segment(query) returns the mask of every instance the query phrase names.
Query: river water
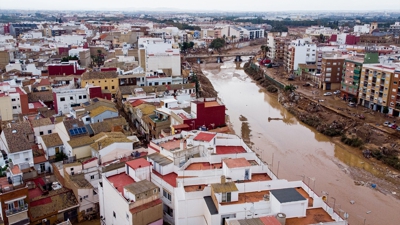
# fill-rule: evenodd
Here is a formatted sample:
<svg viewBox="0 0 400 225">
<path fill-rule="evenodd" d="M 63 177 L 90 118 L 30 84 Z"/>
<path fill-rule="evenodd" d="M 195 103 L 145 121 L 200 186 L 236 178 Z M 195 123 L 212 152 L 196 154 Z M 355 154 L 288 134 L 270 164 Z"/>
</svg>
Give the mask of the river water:
<svg viewBox="0 0 400 225">
<path fill-rule="evenodd" d="M 268 94 L 260 88 L 241 70 L 237 70 L 234 62 L 228 61 L 221 64 L 208 64 L 202 65 L 202 70 L 211 82 L 218 93 L 219 97 L 226 107 L 231 122 L 236 134 L 241 135 L 242 131 L 249 132 L 243 128 L 243 117 L 245 117 L 250 128 L 250 140 L 252 143 L 252 147 L 281 179 L 294 180 L 303 180 L 320 195 L 328 193 L 328 202 L 332 207 L 335 202 L 336 212 L 341 210 L 341 216 L 346 211 L 349 215 L 349 224 L 354 225 L 372 224 L 377 225 L 400 225 L 400 202 L 391 196 L 383 194 L 371 188 L 363 186 L 356 186 L 353 179 L 346 173 L 344 167 L 351 166 L 363 168 L 374 174 L 378 172 L 364 159 L 352 154 L 344 147 L 334 143 L 327 137 L 319 133 L 315 130 L 300 122 L 278 103 L 275 97 Z M 282 120 L 274 120 L 268 121 L 268 117 L 275 118 L 282 118 Z M 351 204 L 352 199 L 356 204 Z M 249 134 L 242 134 L 244 137 Z"/>
</svg>

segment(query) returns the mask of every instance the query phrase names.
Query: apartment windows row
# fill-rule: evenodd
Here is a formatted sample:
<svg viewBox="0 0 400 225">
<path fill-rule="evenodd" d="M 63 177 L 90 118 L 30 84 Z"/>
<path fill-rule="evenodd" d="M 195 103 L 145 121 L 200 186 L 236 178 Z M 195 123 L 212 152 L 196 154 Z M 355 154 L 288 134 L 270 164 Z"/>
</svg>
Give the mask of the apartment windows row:
<svg viewBox="0 0 400 225">
<path fill-rule="evenodd" d="M 79 95 L 78 98 L 79 100 L 86 99 L 87 99 L 87 95 Z M 65 97 L 61 97 L 60 100 L 62 102 L 66 100 L 66 98 Z M 74 96 L 70 96 L 69 98 L 70 100 L 74 100 Z"/>
<path fill-rule="evenodd" d="M 44 135 L 44 131 L 40 131 L 39 133 L 40 135 Z M 51 134 L 52 132 L 52 130 L 48 130 L 47 133 L 47 134 Z"/>
</svg>

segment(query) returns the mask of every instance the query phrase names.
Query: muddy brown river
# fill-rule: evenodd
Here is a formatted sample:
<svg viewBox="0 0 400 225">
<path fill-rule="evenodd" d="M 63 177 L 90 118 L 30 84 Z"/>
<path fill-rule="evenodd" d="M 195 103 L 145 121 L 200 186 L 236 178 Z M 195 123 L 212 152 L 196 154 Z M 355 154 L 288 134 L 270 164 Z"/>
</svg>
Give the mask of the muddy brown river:
<svg viewBox="0 0 400 225">
<path fill-rule="evenodd" d="M 266 93 L 260 88 L 241 70 L 235 69 L 235 65 L 231 60 L 222 64 L 208 64 L 202 65 L 203 72 L 209 79 L 218 93 L 221 100 L 226 106 L 228 116 L 237 135 L 250 136 L 252 147 L 281 179 L 294 180 L 303 180 L 320 195 L 328 193 L 328 202 L 332 207 L 334 202 L 336 211 L 342 214 L 346 211 L 349 215 L 349 224 L 354 225 L 368 224 L 373 225 L 400 225 L 400 202 L 392 196 L 383 194 L 370 187 L 354 185 L 354 181 L 346 171 L 347 166 L 362 168 L 373 174 L 379 173 L 364 159 L 348 151 L 347 147 L 333 143 L 331 139 L 319 133 L 315 130 L 300 122 L 278 103 L 275 97 Z M 283 119 L 268 121 L 268 117 Z M 242 123 L 249 123 L 244 128 Z M 350 201 L 356 201 L 352 205 Z"/>
</svg>

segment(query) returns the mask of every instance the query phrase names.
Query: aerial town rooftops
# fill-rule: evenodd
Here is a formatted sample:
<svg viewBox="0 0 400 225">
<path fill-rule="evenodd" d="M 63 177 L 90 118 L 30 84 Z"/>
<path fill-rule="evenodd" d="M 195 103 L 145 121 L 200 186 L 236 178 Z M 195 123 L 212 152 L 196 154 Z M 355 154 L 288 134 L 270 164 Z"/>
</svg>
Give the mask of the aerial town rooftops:
<svg viewBox="0 0 400 225">
<path fill-rule="evenodd" d="M 26 150 L 30 150 L 32 148 L 32 144 L 28 141 L 27 136 L 31 134 L 33 135 L 33 131 L 28 121 L 24 121 L 26 122 L 14 123 L 10 123 L 9 127 L 4 128 L 3 130 L 4 134 L 7 144 L 8 151 L 13 153 Z"/>
<path fill-rule="evenodd" d="M 123 187 L 127 190 L 127 191 L 135 195 L 138 194 L 146 192 L 154 189 L 158 187 L 153 183 L 149 181 L 146 179 L 143 180 L 138 182 L 137 182 L 129 184 Z"/>
</svg>

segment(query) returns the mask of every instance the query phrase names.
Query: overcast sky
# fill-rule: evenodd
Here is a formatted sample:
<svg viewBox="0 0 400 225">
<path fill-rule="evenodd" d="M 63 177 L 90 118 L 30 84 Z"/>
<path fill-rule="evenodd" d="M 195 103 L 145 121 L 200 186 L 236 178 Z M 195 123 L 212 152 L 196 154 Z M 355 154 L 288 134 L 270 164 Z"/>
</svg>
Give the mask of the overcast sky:
<svg viewBox="0 0 400 225">
<path fill-rule="evenodd" d="M 400 0 L 335 0 L 331 1 L 325 0 L 252 0 L 245 1 L 241 0 L 196 0 L 198 1 L 188 0 L 185 1 L 181 0 L 0 0 L 0 9 L 54 10 L 121 10 L 150 9 L 165 8 L 186 10 L 211 10 L 234 11 L 274 11 L 297 10 L 347 10 L 351 11 L 366 10 L 395 10 L 400 11 Z"/>
</svg>

